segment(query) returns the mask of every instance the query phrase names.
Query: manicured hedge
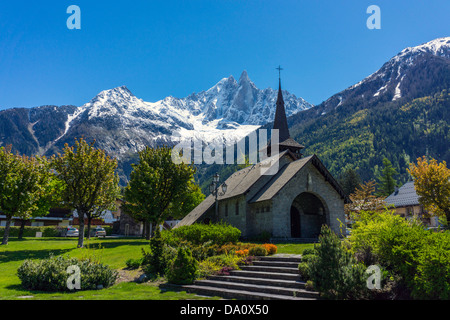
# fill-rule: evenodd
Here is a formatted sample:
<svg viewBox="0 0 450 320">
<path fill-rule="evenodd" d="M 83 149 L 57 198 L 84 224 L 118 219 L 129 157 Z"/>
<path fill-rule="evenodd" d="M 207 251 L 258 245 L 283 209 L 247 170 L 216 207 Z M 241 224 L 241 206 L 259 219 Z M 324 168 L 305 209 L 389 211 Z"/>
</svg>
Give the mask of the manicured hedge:
<svg viewBox="0 0 450 320">
<path fill-rule="evenodd" d="M 61 227 L 53 226 L 26 226 L 23 233 L 23 237 L 34 237 L 36 236 L 36 232 L 42 232 L 42 236 L 45 237 L 56 237 L 60 236 L 61 232 Z M 18 226 L 11 226 L 10 229 L 9 233 L 9 237 L 18 237 L 20 227 Z M 2 237 L 4 234 L 5 227 L 0 227 L 0 236 Z"/>
<path fill-rule="evenodd" d="M 80 270 L 80 290 L 90 290 L 102 288 L 106 288 L 114 284 L 117 278 L 118 273 L 107 266 L 92 260 L 86 259 L 80 260 L 80 259 L 61 256 L 35 261 L 29 260 L 25 260 L 18 269 L 17 274 L 24 288 L 31 290 L 54 291 L 70 291 L 67 284 L 67 281 L 70 275 L 67 271 L 69 266 L 78 266 Z"/>
<path fill-rule="evenodd" d="M 198 245 L 209 242 L 213 244 L 222 245 L 228 243 L 236 243 L 239 239 L 241 235 L 241 231 L 238 229 L 230 225 L 222 223 L 216 224 L 195 224 L 187 226 L 183 226 L 167 231 L 163 234 L 163 238 L 173 241 L 184 240 L 192 243 Z"/>
<path fill-rule="evenodd" d="M 23 234 L 23 237 L 35 237 L 37 232 L 42 232 L 42 237 L 57 237 L 61 236 L 62 231 L 65 227 L 51 226 L 25 226 Z M 9 237 L 18 237 L 20 226 L 12 226 L 10 228 Z M 108 225 L 104 225 L 106 226 L 102 226 L 105 230 L 107 235 L 112 235 L 112 227 Z M 0 227 L 0 237 L 3 237 L 5 227 Z M 85 237 L 87 234 L 87 226 L 85 226 Z M 74 227 L 79 230 L 79 226 L 72 226 Z M 91 226 L 91 229 L 95 228 L 97 226 Z"/>
</svg>

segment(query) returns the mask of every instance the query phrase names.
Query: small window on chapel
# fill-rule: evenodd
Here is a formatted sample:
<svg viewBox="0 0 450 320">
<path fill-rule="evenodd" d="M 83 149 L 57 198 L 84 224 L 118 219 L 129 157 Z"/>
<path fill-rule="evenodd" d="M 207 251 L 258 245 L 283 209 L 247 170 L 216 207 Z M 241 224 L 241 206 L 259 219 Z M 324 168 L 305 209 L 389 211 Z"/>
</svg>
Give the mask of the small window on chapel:
<svg viewBox="0 0 450 320">
<path fill-rule="evenodd" d="M 225 204 L 225 215 L 227 218 L 228 214 L 228 204 Z"/>
<path fill-rule="evenodd" d="M 239 204 L 240 203 L 236 202 L 235 207 L 235 211 L 236 215 L 239 215 Z"/>
</svg>

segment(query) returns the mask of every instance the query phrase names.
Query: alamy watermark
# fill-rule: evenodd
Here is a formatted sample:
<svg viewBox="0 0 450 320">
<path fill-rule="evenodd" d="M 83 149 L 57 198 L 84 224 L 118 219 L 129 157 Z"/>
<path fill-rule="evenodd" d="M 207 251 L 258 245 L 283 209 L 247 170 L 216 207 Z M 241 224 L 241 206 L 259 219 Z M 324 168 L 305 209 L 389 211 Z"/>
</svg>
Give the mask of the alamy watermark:
<svg viewBox="0 0 450 320">
<path fill-rule="evenodd" d="M 66 24 L 67 28 L 71 30 L 74 29 L 81 29 L 81 10 L 79 6 L 75 5 L 71 5 L 67 8 L 66 13 L 71 14 L 68 18 L 66 22 Z"/>
<path fill-rule="evenodd" d="M 67 268 L 66 272 L 70 275 L 67 280 L 66 284 L 68 289 L 70 290 L 74 290 L 75 289 L 80 290 L 81 288 L 81 277 L 80 270 L 79 266 L 75 265 L 72 265 Z"/>
<path fill-rule="evenodd" d="M 376 29 L 381 29 L 381 10 L 379 6 L 375 5 L 371 5 L 367 8 L 366 12 L 367 14 L 371 14 L 368 18 L 366 22 L 366 24 L 367 28 L 371 30 Z"/>
<path fill-rule="evenodd" d="M 278 172 L 279 136 L 279 129 L 271 129 L 271 135 L 270 144 L 268 144 L 267 129 L 260 129 L 257 134 L 255 131 L 250 133 L 246 138 L 238 140 L 229 140 L 225 142 L 222 136 L 217 137 L 210 142 L 206 142 L 200 139 L 173 137 L 174 140 L 181 140 L 172 150 L 172 161 L 177 164 L 182 163 L 193 164 L 258 164 L 262 175 L 273 175 Z M 246 142 L 248 139 L 248 157 L 246 157 Z"/>
<path fill-rule="evenodd" d="M 371 290 L 377 289 L 377 290 L 381 289 L 381 270 L 379 266 L 377 265 L 371 265 L 367 268 L 366 273 L 370 274 L 366 282 L 367 288 Z"/>
</svg>

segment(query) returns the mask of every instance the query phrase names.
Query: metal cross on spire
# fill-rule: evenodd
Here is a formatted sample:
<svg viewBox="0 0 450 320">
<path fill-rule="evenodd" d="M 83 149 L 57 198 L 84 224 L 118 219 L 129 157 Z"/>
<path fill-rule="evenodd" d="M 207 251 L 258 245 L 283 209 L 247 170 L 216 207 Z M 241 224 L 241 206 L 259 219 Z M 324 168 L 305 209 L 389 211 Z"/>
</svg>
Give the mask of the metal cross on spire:
<svg viewBox="0 0 450 320">
<path fill-rule="evenodd" d="M 284 69 L 280 67 L 282 66 L 279 66 L 276 68 L 279 72 L 279 79 L 281 79 L 281 70 L 282 70 Z"/>
</svg>

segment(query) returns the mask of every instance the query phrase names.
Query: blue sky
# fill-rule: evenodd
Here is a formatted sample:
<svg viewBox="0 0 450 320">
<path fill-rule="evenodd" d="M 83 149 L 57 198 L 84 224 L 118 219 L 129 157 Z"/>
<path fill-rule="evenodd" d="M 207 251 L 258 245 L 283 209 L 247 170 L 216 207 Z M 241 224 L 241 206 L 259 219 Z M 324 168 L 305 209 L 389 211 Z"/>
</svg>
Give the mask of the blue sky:
<svg viewBox="0 0 450 320">
<path fill-rule="evenodd" d="M 58 105 L 71 104 L 79 106 L 87 102 L 102 90 L 125 85 L 137 96 L 147 101 L 156 101 L 170 95 L 181 97 L 210 88 L 222 78 L 233 75 L 237 80 L 244 68 L 258 88 L 277 87 L 277 73 L 275 69 L 279 64 L 285 69 L 282 73 L 283 88 L 315 104 L 361 80 L 381 67 L 383 63 L 407 46 L 415 46 L 439 37 L 450 36 L 450 0 L 419 1 L 389 0 L 297 0 L 293 1 L 273 0 L 155 1 L 103 1 L 65 0 L 43 1 L 9 1 L 0 5 L 0 109 L 15 107 L 30 107 L 48 104 Z M 374 4 L 381 8 L 381 30 L 370 30 L 366 27 L 367 7 Z M 65 24 L 69 16 L 66 12 L 69 5 L 78 5 L 81 10 L 81 30 L 69 30 Z"/>
</svg>

